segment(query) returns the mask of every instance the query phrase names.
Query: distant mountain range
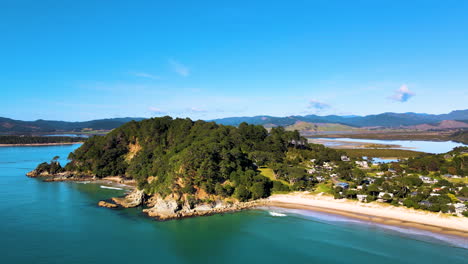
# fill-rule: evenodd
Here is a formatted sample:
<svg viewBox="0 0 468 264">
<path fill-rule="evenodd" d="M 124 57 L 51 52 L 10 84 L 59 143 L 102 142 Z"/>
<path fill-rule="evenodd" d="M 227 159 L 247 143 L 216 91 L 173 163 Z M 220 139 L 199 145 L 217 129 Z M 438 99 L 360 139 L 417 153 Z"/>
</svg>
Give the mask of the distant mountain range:
<svg viewBox="0 0 468 264">
<path fill-rule="evenodd" d="M 460 128 L 466 128 L 468 123 L 468 109 L 453 111 L 447 114 L 434 115 L 432 114 L 410 113 L 384 113 L 375 115 L 359 116 L 340 116 L 336 115 L 320 116 L 316 115 L 296 116 L 281 117 L 265 116 L 243 117 L 232 117 L 210 120 L 220 124 L 236 126 L 243 122 L 271 127 L 282 126 L 302 130 L 312 130 L 320 127 L 326 130 L 347 130 L 357 128 L 369 128 L 373 127 L 396 128 L 404 127 L 424 130 L 437 129 Z M 139 121 L 146 118 L 133 117 L 102 119 L 79 122 L 55 121 L 47 120 L 23 121 L 0 117 L 0 133 L 37 133 L 60 132 L 81 132 L 87 130 L 110 130 L 118 127 L 132 120 Z"/>
<path fill-rule="evenodd" d="M 405 126 L 412 126 L 426 124 L 436 125 L 440 122 L 446 120 L 454 120 L 466 123 L 468 122 L 468 109 L 466 110 L 461 110 L 453 111 L 447 114 L 434 115 L 432 114 L 410 113 L 384 113 L 375 115 L 359 116 L 340 116 L 336 115 L 320 116 L 316 115 L 296 116 L 281 117 L 265 116 L 243 117 L 233 117 L 211 120 L 220 124 L 231 125 L 235 126 L 243 122 L 262 125 L 267 127 L 282 126 L 290 126 L 299 122 L 316 123 L 331 123 L 354 127 L 384 127 L 395 128 Z"/>
<path fill-rule="evenodd" d="M 79 122 L 55 121 L 47 120 L 23 121 L 0 117 L 0 133 L 32 133 L 55 132 L 81 132 L 85 130 L 110 130 L 118 127 L 132 120 L 139 121 L 146 118 L 131 118 L 133 117 L 119 118 L 103 119 Z"/>
</svg>

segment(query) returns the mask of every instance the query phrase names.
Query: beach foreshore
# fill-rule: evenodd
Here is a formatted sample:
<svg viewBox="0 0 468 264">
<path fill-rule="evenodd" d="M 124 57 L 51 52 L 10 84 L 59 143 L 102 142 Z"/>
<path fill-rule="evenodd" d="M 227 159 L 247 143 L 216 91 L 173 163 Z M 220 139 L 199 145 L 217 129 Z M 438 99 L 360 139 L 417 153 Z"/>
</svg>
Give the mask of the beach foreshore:
<svg viewBox="0 0 468 264">
<path fill-rule="evenodd" d="M 448 235 L 453 235 L 461 237 L 468 238 L 468 218 L 464 217 L 457 217 L 441 213 L 435 213 L 403 207 L 397 207 L 376 202 L 372 203 L 364 203 L 343 199 L 334 199 L 333 197 L 321 195 L 314 195 L 306 193 L 294 193 L 292 194 L 273 195 L 267 199 L 267 204 L 271 206 L 291 209 L 310 210 L 333 214 L 381 224 L 411 228 L 415 228 Z"/>
</svg>

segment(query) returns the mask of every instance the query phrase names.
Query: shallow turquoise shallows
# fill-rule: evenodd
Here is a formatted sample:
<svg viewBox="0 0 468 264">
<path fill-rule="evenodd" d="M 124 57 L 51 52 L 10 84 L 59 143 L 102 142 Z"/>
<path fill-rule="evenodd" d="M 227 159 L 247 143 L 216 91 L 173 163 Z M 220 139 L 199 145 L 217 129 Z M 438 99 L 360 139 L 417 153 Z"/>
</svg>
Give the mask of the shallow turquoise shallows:
<svg viewBox="0 0 468 264">
<path fill-rule="evenodd" d="M 246 211 L 237 213 L 164 222 L 157 222 L 142 215 L 139 209 L 113 210 L 95 206 L 100 199 L 123 194 L 123 191 L 102 188 L 96 184 L 64 183 L 44 183 L 39 180 L 26 177 L 25 173 L 34 168 L 38 163 L 49 160 L 56 155 L 61 156 L 62 163 L 69 152 L 78 146 L 28 147 L 0 147 L 0 263 L 25 263 L 29 264 L 50 263 L 70 264 L 79 263 L 205 263 L 321 263 L 370 263 L 374 264 L 421 263 L 468 263 L 468 244 L 467 240 L 428 236 L 407 230 L 392 229 L 323 214 L 275 209 Z"/>
</svg>

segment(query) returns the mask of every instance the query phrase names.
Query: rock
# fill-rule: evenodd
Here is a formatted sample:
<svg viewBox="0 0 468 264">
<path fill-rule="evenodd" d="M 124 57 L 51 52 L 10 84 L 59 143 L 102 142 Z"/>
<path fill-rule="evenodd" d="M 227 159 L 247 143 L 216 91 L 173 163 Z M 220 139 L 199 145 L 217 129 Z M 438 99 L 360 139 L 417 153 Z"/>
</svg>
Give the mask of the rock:
<svg viewBox="0 0 468 264">
<path fill-rule="evenodd" d="M 160 220 L 165 220 L 189 217 L 212 215 L 212 214 L 221 213 L 232 212 L 250 208 L 260 205 L 262 201 L 257 201 L 238 203 L 229 203 L 220 199 L 214 204 L 207 203 L 195 204 L 193 210 L 185 198 L 181 197 L 179 201 L 174 198 L 178 196 L 169 195 L 163 199 L 160 195 L 156 194 L 149 199 L 147 204 L 151 207 L 142 211 L 150 216 L 158 218 Z"/>
<path fill-rule="evenodd" d="M 211 211 L 213 208 L 213 206 L 209 204 L 200 204 L 195 206 L 194 211 L 200 212 L 205 211 Z"/>
<path fill-rule="evenodd" d="M 147 213 L 149 216 L 153 217 L 157 217 L 161 219 L 165 219 L 177 217 L 177 211 L 179 210 L 179 206 L 177 202 L 172 196 L 168 196 L 164 199 L 159 195 L 154 195 L 150 200 L 152 207 L 148 209 L 144 209 L 143 212 Z"/>
<path fill-rule="evenodd" d="M 145 191 L 136 189 L 123 198 L 115 198 L 117 197 L 112 198 L 113 201 L 123 207 L 127 208 L 136 207 L 142 204 L 144 199 L 144 192 Z"/>
<path fill-rule="evenodd" d="M 102 207 L 111 208 L 117 208 L 118 206 L 116 204 L 107 202 L 105 201 L 99 201 L 98 206 Z"/>
</svg>

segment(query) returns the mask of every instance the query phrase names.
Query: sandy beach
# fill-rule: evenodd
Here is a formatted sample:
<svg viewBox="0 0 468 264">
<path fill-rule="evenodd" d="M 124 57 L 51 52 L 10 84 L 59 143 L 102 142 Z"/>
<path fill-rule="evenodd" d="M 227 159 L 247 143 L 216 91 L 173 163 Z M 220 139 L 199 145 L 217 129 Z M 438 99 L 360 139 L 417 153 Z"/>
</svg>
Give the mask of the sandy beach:
<svg viewBox="0 0 468 264">
<path fill-rule="evenodd" d="M 366 221 L 370 221 L 383 224 L 413 228 L 416 228 L 433 232 L 459 236 L 468 238 L 468 218 L 464 217 L 457 217 L 441 213 L 436 213 L 403 207 L 397 207 L 385 204 L 380 204 L 376 202 L 370 203 L 362 203 L 357 201 L 342 199 L 337 200 L 329 196 L 308 194 L 308 193 L 298 193 L 274 195 L 267 199 L 267 205 L 285 208 L 317 211 L 341 215 L 347 217 L 355 218 Z"/>
</svg>

